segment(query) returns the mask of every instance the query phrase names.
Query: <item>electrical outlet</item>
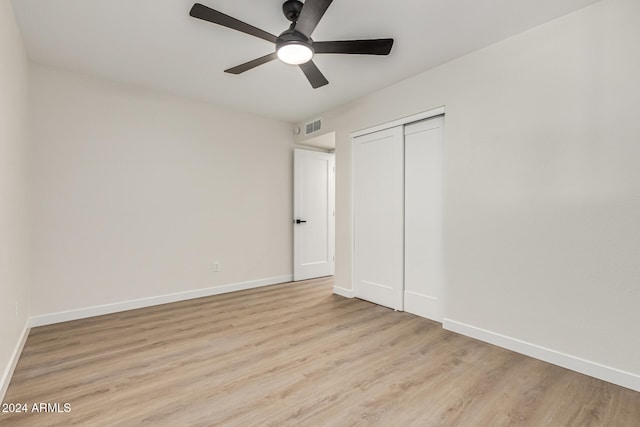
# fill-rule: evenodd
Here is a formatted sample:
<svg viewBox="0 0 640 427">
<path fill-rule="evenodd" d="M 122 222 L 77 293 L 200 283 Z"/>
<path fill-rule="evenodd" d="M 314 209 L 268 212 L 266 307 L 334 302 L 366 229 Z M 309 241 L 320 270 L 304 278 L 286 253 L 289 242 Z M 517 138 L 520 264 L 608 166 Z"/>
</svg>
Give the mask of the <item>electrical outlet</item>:
<svg viewBox="0 0 640 427">
<path fill-rule="evenodd" d="M 213 266 L 213 272 L 220 272 L 220 265 L 219 261 L 214 261 Z"/>
</svg>

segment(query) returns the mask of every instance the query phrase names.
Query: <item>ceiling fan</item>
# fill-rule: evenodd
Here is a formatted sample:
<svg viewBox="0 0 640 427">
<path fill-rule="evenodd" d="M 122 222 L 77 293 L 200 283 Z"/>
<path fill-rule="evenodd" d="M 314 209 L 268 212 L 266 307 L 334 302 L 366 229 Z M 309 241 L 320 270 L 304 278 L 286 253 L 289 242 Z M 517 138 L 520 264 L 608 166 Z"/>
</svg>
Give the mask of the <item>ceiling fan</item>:
<svg viewBox="0 0 640 427">
<path fill-rule="evenodd" d="M 306 0 L 304 4 L 298 0 L 286 0 L 282 7 L 284 15 L 291 23 L 290 27 L 278 36 L 269 33 L 199 3 L 194 4 L 190 12 L 190 16 L 213 23 L 257 37 L 275 44 L 276 51 L 224 71 L 233 74 L 239 74 L 271 61 L 277 58 L 286 63 L 296 65 L 300 67 L 314 89 L 327 85 L 328 81 L 312 60 L 313 54 L 345 54 L 388 55 L 393 45 L 393 38 L 377 39 L 336 41 L 315 41 L 311 39 L 311 35 L 333 0 Z"/>
</svg>

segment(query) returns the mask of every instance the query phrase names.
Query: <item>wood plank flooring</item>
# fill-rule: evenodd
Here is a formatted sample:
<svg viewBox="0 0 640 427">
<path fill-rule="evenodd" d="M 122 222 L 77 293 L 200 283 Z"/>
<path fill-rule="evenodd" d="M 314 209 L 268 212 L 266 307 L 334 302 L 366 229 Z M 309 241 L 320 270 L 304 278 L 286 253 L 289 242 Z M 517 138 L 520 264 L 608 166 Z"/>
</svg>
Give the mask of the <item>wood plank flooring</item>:
<svg viewBox="0 0 640 427">
<path fill-rule="evenodd" d="M 447 331 L 437 323 L 355 299 L 348 299 L 332 294 L 332 279 L 328 278 L 273 286 L 119 313 L 32 329 L 6 396 L 5 403 L 45 403 L 70 404 L 70 413 L 0 413 L 0 426 L 59 426 L 78 425 L 101 426 L 362 426 L 640 426 L 640 393 L 632 391 Z"/>
</svg>

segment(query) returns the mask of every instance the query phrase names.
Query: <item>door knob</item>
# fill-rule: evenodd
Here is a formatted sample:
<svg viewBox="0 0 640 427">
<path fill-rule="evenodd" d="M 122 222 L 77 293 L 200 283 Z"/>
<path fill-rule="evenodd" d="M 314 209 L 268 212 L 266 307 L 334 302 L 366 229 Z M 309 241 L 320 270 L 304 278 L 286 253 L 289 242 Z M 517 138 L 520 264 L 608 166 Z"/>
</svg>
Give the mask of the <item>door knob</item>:
<svg viewBox="0 0 640 427">
<path fill-rule="evenodd" d="M 305 223 L 308 221 L 304 220 L 296 219 L 295 222 L 296 224 Z"/>
</svg>

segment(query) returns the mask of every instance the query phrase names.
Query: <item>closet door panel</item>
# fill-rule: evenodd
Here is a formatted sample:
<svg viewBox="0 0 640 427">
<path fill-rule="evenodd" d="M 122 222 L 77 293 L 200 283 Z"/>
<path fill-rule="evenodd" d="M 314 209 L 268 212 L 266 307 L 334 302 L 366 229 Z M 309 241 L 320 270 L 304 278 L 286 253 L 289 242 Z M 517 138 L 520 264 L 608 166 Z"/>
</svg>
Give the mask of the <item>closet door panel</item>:
<svg viewBox="0 0 640 427">
<path fill-rule="evenodd" d="M 403 310 L 403 232 L 404 212 L 403 189 L 404 180 L 403 165 L 403 131 L 401 126 L 354 138 L 353 144 L 354 244 L 354 270 L 355 296 L 375 303 L 399 310 Z"/>
<path fill-rule="evenodd" d="M 441 231 L 442 227 L 442 207 L 443 117 L 438 117 L 405 126 L 405 209 L 404 286 L 404 309 L 409 312 L 441 322 L 442 318 L 442 275 L 441 271 L 442 259 Z"/>
</svg>

